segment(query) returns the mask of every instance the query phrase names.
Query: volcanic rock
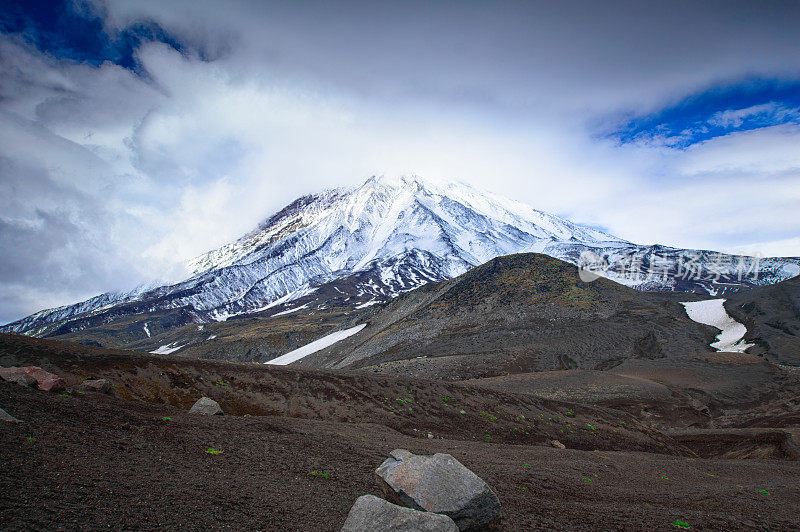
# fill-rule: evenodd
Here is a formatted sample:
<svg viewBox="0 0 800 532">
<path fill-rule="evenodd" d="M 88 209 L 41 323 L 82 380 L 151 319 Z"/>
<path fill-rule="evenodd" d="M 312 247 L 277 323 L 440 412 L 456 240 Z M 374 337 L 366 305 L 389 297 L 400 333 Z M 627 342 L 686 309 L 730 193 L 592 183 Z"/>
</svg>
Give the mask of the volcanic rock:
<svg viewBox="0 0 800 532">
<path fill-rule="evenodd" d="M 106 394 L 110 393 L 112 387 L 110 382 L 106 379 L 93 379 L 82 382 L 79 388 L 84 391 L 88 391 Z"/>
<path fill-rule="evenodd" d="M 449 454 L 438 453 L 431 456 L 415 455 L 406 450 L 396 449 L 390 453 L 390 457 L 377 468 L 376 473 L 388 489 L 387 496 L 394 499 L 407 506 L 435 513 L 447 515 L 454 521 L 460 530 L 467 530 L 497 526 L 501 517 L 501 507 L 497 496 L 484 481 Z"/>
<path fill-rule="evenodd" d="M 223 415 L 223 411 L 218 403 L 212 399 L 207 397 L 202 397 L 194 404 L 190 410 L 191 413 L 206 415 Z"/>
<path fill-rule="evenodd" d="M 0 409 L 0 421 L 5 421 L 14 423 L 18 423 L 22 422 L 20 420 L 15 418 L 2 409 Z"/>
<path fill-rule="evenodd" d="M 341 532 L 370 532 L 374 531 L 421 532 L 456 532 L 458 528 L 452 519 L 444 515 L 405 508 L 391 503 L 372 495 L 365 495 L 358 498 L 350 511 Z"/>
<path fill-rule="evenodd" d="M 18 367 L 0 368 L 0 377 L 7 381 L 14 382 L 25 385 L 32 385 L 31 381 L 25 376 L 35 379 L 40 390 L 47 391 L 59 391 L 66 388 L 66 383 L 61 377 L 46 371 L 39 367 L 35 366 L 29 366 L 25 367 Z"/>
</svg>

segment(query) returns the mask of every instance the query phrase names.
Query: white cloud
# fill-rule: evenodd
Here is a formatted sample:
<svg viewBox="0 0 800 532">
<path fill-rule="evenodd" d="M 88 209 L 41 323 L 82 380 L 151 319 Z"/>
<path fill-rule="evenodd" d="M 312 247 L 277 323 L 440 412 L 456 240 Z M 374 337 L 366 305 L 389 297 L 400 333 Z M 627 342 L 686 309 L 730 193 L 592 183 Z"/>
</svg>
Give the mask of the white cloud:
<svg viewBox="0 0 800 532">
<path fill-rule="evenodd" d="M 180 262 L 237 237 L 298 196 L 324 188 L 354 184 L 374 173 L 416 173 L 436 178 L 460 179 L 582 222 L 599 225 L 628 240 L 723 249 L 761 244 L 781 255 L 796 250 L 792 236 L 800 232 L 798 205 L 799 128 L 790 125 L 728 135 L 682 150 L 652 143 L 618 146 L 587 134 L 586 124 L 610 112 L 646 111 L 744 71 L 778 74 L 797 66 L 797 56 L 774 42 L 784 37 L 780 30 L 764 36 L 758 26 L 744 28 L 728 54 L 697 45 L 700 32 L 682 40 L 663 28 L 635 35 L 630 13 L 618 19 L 588 6 L 581 32 L 562 30 L 555 18 L 518 16 L 508 8 L 465 6 L 466 27 L 444 25 L 448 12 L 432 7 L 429 20 L 375 5 L 340 16 L 319 3 L 317 11 L 298 12 L 284 4 L 231 2 L 222 9 L 212 4 L 131 2 L 110 4 L 109 31 L 146 14 L 215 57 L 210 63 L 160 44 L 147 44 L 137 52 L 147 78 L 108 63 L 95 67 L 51 58 L 0 34 L 0 193 L 2 252 L 16 251 L 0 271 L 0 296 L 6 303 L 0 322 L 49 306 L 159 277 L 180 278 Z M 717 117 L 733 124 L 758 110 L 751 109 Z M 627 37 L 645 45 L 631 47 Z"/>
<path fill-rule="evenodd" d="M 706 173 L 726 173 L 747 172 L 760 175 L 795 171 L 800 171 L 800 124 L 783 124 L 748 131 L 736 132 L 699 143 L 687 149 L 679 166 L 680 172 L 691 175 L 698 175 Z"/>
<path fill-rule="evenodd" d="M 765 242 L 757 242 L 734 248 L 730 251 L 734 253 L 746 254 L 763 257 L 779 256 L 796 257 L 800 257 L 800 237 L 794 237 L 781 240 Z"/>
<path fill-rule="evenodd" d="M 729 109 L 715 113 L 708 121 L 710 124 L 722 127 L 740 127 L 747 118 L 752 118 L 760 116 L 764 119 L 768 119 L 773 122 L 783 122 L 790 118 L 800 118 L 800 109 L 787 107 L 775 102 L 770 102 L 739 109 Z"/>
</svg>

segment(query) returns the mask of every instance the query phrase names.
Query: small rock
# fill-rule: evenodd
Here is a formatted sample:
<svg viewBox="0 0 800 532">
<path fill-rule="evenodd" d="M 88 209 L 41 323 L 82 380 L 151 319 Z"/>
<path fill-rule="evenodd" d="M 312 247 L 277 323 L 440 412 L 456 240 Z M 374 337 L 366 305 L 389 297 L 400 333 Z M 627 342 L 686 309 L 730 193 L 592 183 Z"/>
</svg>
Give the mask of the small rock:
<svg viewBox="0 0 800 532">
<path fill-rule="evenodd" d="M 15 423 L 20 423 L 23 422 L 15 418 L 2 409 L 0 409 L 0 421 L 3 421 Z"/>
<path fill-rule="evenodd" d="M 212 399 L 207 397 L 202 397 L 194 404 L 190 410 L 190 413 L 193 413 L 205 415 L 223 415 L 223 411 L 218 403 Z"/>
<path fill-rule="evenodd" d="M 358 498 L 350 511 L 341 532 L 371 532 L 376 531 L 419 532 L 457 532 L 458 528 L 452 519 L 447 516 L 398 506 L 372 495 L 365 495 Z"/>
<path fill-rule="evenodd" d="M 82 391 L 87 391 L 100 393 L 107 394 L 111 392 L 112 386 L 110 382 L 106 379 L 93 379 L 89 380 L 86 380 L 81 383 L 79 387 Z"/>
<path fill-rule="evenodd" d="M 415 455 L 406 450 L 398 449 L 390 452 L 390 457 L 377 468 L 376 473 L 381 479 L 388 498 L 393 499 L 407 506 L 426 511 L 446 515 L 454 521 L 460 530 L 480 529 L 499 525 L 501 517 L 501 507 L 498 497 L 485 482 L 449 454 L 438 453 L 432 456 Z"/>
<path fill-rule="evenodd" d="M 39 367 L 32 366 L 26 367 L 18 367 L 0 368 L 0 377 L 7 381 L 20 383 L 21 380 L 27 383 L 31 383 L 29 379 L 25 379 L 26 376 L 33 378 L 37 383 L 40 390 L 47 391 L 59 391 L 66 388 L 66 383 L 62 378 Z"/>
<path fill-rule="evenodd" d="M 560 449 L 564 449 L 566 448 L 564 444 L 557 440 L 550 440 L 550 442 L 549 442 L 552 447 Z"/>
</svg>

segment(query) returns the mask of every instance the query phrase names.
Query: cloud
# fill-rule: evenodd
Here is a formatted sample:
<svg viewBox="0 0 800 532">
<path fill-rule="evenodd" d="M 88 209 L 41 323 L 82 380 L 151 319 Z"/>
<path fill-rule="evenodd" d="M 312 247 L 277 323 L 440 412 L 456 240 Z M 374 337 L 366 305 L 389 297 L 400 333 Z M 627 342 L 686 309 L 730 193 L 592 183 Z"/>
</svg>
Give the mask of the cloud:
<svg viewBox="0 0 800 532">
<path fill-rule="evenodd" d="M 729 109 L 715 113 L 708 122 L 713 125 L 728 128 L 732 127 L 737 128 L 741 127 L 747 120 L 758 120 L 762 123 L 782 123 L 791 120 L 797 121 L 800 117 L 800 108 L 788 108 L 775 102 L 770 102 L 763 104 L 755 105 L 741 109 Z"/>
<path fill-rule="evenodd" d="M 745 172 L 755 177 L 785 172 L 789 172 L 796 176 L 800 171 L 800 151 L 797 146 L 800 135 L 800 124 L 783 124 L 776 126 L 766 127 L 748 131 L 736 132 L 691 146 L 682 156 L 679 168 L 682 173 L 696 175 L 712 173 L 727 176 Z"/>
<path fill-rule="evenodd" d="M 565 3 L 560 7 L 519 4 L 340 3 L 334 8 L 329 3 L 94 2 L 110 37 L 136 23 L 156 24 L 186 48 L 142 40 L 135 50 L 136 72 L 108 61 L 94 65 L 44 53 L 17 36 L 0 34 L 0 249 L 5 257 L 0 272 L 1 321 L 15 319 L 42 308 L 155 279 L 179 279 L 183 261 L 239 236 L 298 196 L 325 188 L 357 184 L 373 173 L 413 173 L 446 179 L 460 179 L 636 241 L 722 249 L 770 243 L 769 249 L 791 251 L 800 226 L 797 204 L 797 127 L 790 124 L 729 134 L 682 149 L 650 138 L 622 145 L 596 135 L 597 125 L 660 110 L 695 93 L 750 74 L 775 77 L 800 75 L 794 32 L 786 24 L 798 11 L 785 4 L 765 6 L 754 24 L 742 15 L 753 9 L 739 4 L 671 4 L 668 10 L 640 4 Z M 726 107 L 714 119 L 733 124 L 768 110 Z"/>
</svg>

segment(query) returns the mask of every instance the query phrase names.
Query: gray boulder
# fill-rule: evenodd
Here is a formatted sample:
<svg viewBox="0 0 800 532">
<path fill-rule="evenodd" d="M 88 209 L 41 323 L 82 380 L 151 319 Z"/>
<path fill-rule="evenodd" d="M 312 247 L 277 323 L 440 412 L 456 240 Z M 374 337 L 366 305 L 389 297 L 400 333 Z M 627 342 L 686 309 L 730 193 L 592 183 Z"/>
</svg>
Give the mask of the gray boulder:
<svg viewBox="0 0 800 532">
<path fill-rule="evenodd" d="M 207 397 L 202 397 L 194 404 L 190 410 L 190 413 L 206 415 L 223 415 L 223 412 L 219 404 L 215 401 Z"/>
<path fill-rule="evenodd" d="M 2 409 L 0 409 L 0 421 L 3 421 L 15 423 L 21 423 L 21 421 L 15 418 Z"/>
<path fill-rule="evenodd" d="M 92 379 L 90 380 L 86 380 L 81 383 L 79 387 L 82 391 L 87 391 L 101 393 L 106 394 L 110 393 L 112 386 L 110 382 L 106 379 Z"/>
<path fill-rule="evenodd" d="M 12 381 L 21 386 L 31 388 L 38 388 L 38 382 L 35 378 L 30 375 L 25 374 L 23 375 L 19 375 Z"/>
<path fill-rule="evenodd" d="M 31 386 L 31 378 L 34 382 L 38 388 L 38 381 L 30 375 L 24 372 L 23 368 L 12 367 L 8 368 L 0 367 L 0 378 L 8 382 L 15 383 L 24 386 Z"/>
<path fill-rule="evenodd" d="M 398 449 L 391 452 L 389 458 L 375 470 L 381 480 L 388 498 L 406 506 L 448 516 L 454 521 L 460 530 L 497 527 L 501 517 L 501 507 L 498 497 L 484 481 L 450 455 L 438 453 L 432 456 L 415 455 L 406 450 Z"/>
<path fill-rule="evenodd" d="M 457 532 L 458 528 L 452 519 L 443 515 L 401 507 L 372 495 L 365 495 L 358 498 L 350 511 L 341 532 L 371 532 L 375 531 L 398 532 Z"/>
</svg>

